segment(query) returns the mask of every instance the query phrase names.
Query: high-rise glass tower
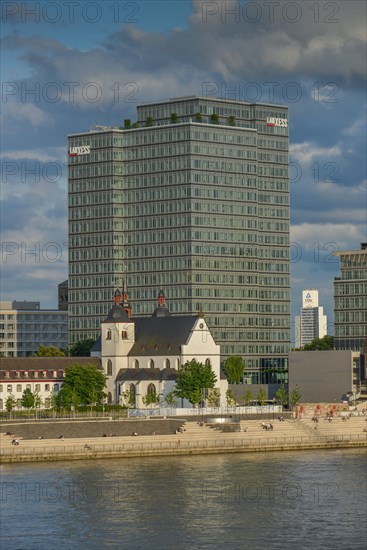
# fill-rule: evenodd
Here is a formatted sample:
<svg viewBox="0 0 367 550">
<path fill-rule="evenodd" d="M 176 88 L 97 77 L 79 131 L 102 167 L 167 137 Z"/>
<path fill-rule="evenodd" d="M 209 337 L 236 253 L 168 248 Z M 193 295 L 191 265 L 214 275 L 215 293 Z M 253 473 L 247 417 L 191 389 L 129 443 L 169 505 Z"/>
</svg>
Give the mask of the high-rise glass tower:
<svg viewBox="0 0 367 550">
<path fill-rule="evenodd" d="M 297 316 L 295 324 L 296 332 L 296 347 L 298 348 L 310 343 L 317 338 L 323 338 L 327 333 L 327 317 L 323 312 L 323 307 L 319 306 L 319 301 L 318 290 L 312 289 L 302 290 L 302 306 L 300 316 Z"/>
<path fill-rule="evenodd" d="M 163 286 L 172 314 L 195 314 L 202 309 L 224 358 L 235 354 L 244 357 L 248 379 L 265 381 L 258 373 L 285 369 L 290 337 L 288 110 L 286 106 L 191 96 L 137 106 L 137 123 L 126 121 L 123 128 L 105 128 L 69 136 L 69 324 L 71 342 L 98 334 L 100 321 L 106 316 L 115 288 L 123 285 L 125 270 L 134 316 L 152 315 L 159 289 Z"/>
<path fill-rule="evenodd" d="M 334 348 L 338 350 L 348 350 L 361 351 L 366 344 L 367 338 L 367 243 L 361 243 L 361 250 L 352 250 L 336 252 L 335 255 L 340 256 L 340 276 L 334 279 Z"/>
</svg>

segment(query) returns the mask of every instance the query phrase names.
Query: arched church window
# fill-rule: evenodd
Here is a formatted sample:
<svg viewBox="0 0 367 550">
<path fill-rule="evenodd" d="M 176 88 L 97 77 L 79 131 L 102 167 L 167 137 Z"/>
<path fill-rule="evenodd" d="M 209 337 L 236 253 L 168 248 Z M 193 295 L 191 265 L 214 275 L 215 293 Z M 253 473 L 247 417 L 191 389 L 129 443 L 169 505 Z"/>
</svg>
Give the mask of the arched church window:
<svg viewBox="0 0 367 550">
<path fill-rule="evenodd" d="M 112 376 L 112 361 L 109 359 L 107 362 L 107 374 L 108 376 Z"/>
<path fill-rule="evenodd" d="M 109 328 L 106 332 L 106 340 L 111 340 L 112 336 L 112 333 L 110 329 Z"/>
<path fill-rule="evenodd" d="M 152 359 L 151 358 L 148 362 L 148 368 L 154 368 L 154 360 Z"/>
<path fill-rule="evenodd" d="M 166 368 L 170 368 L 170 361 L 167 357 L 164 362 L 164 367 Z"/>
<path fill-rule="evenodd" d="M 150 395 L 155 396 L 156 394 L 156 388 L 154 384 L 152 383 L 151 382 L 148 386 L 147 390 L 147 394 Z"/>
</svg>

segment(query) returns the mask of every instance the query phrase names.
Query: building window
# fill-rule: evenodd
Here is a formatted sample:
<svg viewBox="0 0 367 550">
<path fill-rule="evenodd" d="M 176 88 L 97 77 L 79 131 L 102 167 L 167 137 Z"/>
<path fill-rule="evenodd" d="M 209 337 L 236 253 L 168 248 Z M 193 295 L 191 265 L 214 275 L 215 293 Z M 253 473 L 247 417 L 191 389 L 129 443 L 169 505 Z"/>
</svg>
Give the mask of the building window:
<svg viewBox="0 0 367 550">
<path fill-rule="evenodd" d="M 16 371 L 16 377 L 19 378 L 20 378 L 20 371 Z"/>
<path fill-rule="evenodd" d="M 34 378 L 38 378 L 39 376 L 39 375 L 38 371 L 34 371 Z"/>
<path fill-rule="evenodd" d="M 26 384 L 26 389 L 32 390 L 31 389 L 31 384 Z"/>
<path fill-rule="evenodd" d="M 209 358 L 208 357 L 205 361 L 205 365 L 207 366 L 211 366 L 211 363 Z"/>
<path fill-rule="evenodd" d="M 3 408 L 3 401 L 1 398 L 0 403 L 0 410 L 4 409 Z"/>
<path fill-rule="evenodd" d="M 45 401 L 45 408 L 49 408 L 50 406 L 50 398 L 46 398 Z"/>
<path fill-rule="evenodd" d="M 0 392 L 3 392 L 3 386 L 1 383 L 0 388 Z"/>
<path fill-rule="evenodd" d="M 12 392 L 12 385 L 8 384 L 10 385 L 7 385 L 7 392 L 10 393 Z"/>
<path fill-rule="evenodd" d="M 151 358 L 148 362 L 148 368 L 154 368 L 154 360 L 152 359 Z"/>
<path fill-rule="evenodd" d="M 152 383 L 151 382 L 148 386 L 147 390 L 147 394 L 152 396 L 156 396 L 156 388 L 154 384 Z"/>
<path fill-rule="evenodd" d="M 170 368 L 170 361 L 167 357 L 164 362 L 164 367 L 166 368 Z"/>
<path fill-rule="evenodd" d="M 45 384 L 45 391 L 50 391 L 50 384 Z"/>
<path fill-rule="evenodd" d="M 106 340 L 111 340 L 112 336 L 111 330 L 109 328 L 106 333 Z"/>
<path fill-rule="evenodd" d="M 24 371 L 24 377 L 27 378 L 29 377 L 29 375 L 28 371 Z"/>
<path fill-rule="evenodd" d="M 125 330 L 124 329 L 121 333 L 121 337 L 124 339 L 128 338 L 127 337 L 127 331 Z"/>
<path fill-rule="evenodd" d="M 139 368 L 139 362 L 136 358 L 133 363 L 133 368 L 137 368 L 135 369 Z"/>
<path fill-rule="evenodd" d="M 21 384 L 17 384 L 16 389 L 17 392 L 21 392 L 22 390 L 22 386 Z"/>
<path fill-rule="evenodd" d="M 107 363 L 107 374 L 108 376 L 112 376 L 112 361 L 109 359 Z"/>
<path fill-rule="evenodd" d="M 47 373 L 48 372 L 44 371 L 42 373 L 43 378 L 46 378 L 47 377 Z"/>
<path fill-rule="evenodd" d="M 40 392 L 41 388 L 40 384 L 36 384 L 35 386 L 35 390 L 36 392 Z"/>
<path fill-rule="evenodd" d="M 57 384 L 54 384 L 53 389 L 54 392 L 58 392 L 59 390 L 59 384 L 55 383 Z"/>
<path fill-rule="evenodd" d="M 175 366 L 176 370 L 179 370 L 180 368 L 180 360 L 178 357 L 175 361 Z"/>
</svg>

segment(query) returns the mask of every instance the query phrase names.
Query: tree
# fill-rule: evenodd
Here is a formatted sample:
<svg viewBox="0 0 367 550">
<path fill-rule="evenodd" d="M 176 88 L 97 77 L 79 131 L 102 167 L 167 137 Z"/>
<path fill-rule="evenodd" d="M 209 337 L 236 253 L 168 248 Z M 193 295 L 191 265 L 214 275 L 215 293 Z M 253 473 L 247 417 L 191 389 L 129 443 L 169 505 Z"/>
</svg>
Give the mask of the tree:
<svg viewBox="0 0 367 550">
<path fill-rule="evenodd" d="M 146 122 L 145 126 L 148 127 L 153 126 L 153 118 L 149 116 L 148 116 L 146 120 Z"/>
<path fill-rule="evenodd" d="M 66 356 L 65 352 L 59 348 L 54 346 L 50 346 L 40 345 L 37 350 L 34 354 L 34 356 L 39 357 L 57 357 Z"/>
<path fill-rule="evenodd" d="M 194 407 L 202 400 L 203 392 L 215 386 L 217 379 L 211 368 L 211 364 L 203 364 L 194 359 L 186 362 L 178 372 L 176 382 L 175 393 L 177 397 L 184 398 L 188 400 Z"/>
<path fill-rule="evenodd" d="M 124 122 L 124 129 L 130 129 L 131 127 L 131 120 L 129 119 L 125 119 Z"/>
<path fill-rule="evenodd" d="M 174 390 L 172 390 L 166 394 L 164 398 L 164 403 L 169 407 L 175 407 L 177 404 L 177 399 Z"/>
<path fill-rule="evenodd" d="M 6 411 L 10 413 L 11 413 L 14 408 L 16 407 L 17 403 L 17 402 L 14 396 L 13 395 L 9 395 L 6 400 L 5 405 Z"/>
<path fill-rule="evenodd" d="M 106 383 L 106 377 L 95 365 L 89 364 L 80 364 L 76 363 L 67 367 L 61 390 L 58 392 L 57 401 L 59 407 L 70 408 L 71 405 L 78 406 L 79 404 L 88 405 L 95 403 L 101 402 L 106 395 L 103 391 Z"/>
<path fill-rule="evenodd" d="M 154 405 L 158 405 L 161 400 L 161 394 L 157 394 L 156 392 L 150 392 L 148 391 L 142 398 L 143 404 L 147 406 Z"/>
<path fill-rule="evenodd" d="M 292 407 L 296 405 L 300 402 L 301 396 L 301 394 L 298 385 L 296 385 L 290 393 L 289 396 L 289 402 Z"/>
<path fill-rule="evenodd" d="M 224 370 L 230 384 L 236 384 L 240 383 L 243 377 L 244 367 L 244 362 L 242 358 L 238 356 L 232 356 L 227 358 L 224 364 Z"/>
<path fill-rule="evenodd" d="M 263 406 L 265 403 L 267 395 L 266 394 L 266 390 L 262 387 L 260 387 L 256 398 L 260 405 L 261 406 Z"/>
<path fill-rule="evenodd" d="M 70 355 L 73 356 L 86 357 L 90 356 L 91 350 L 95 344 L 95 340 L 91 338 L 87 338 L 89 339 L 82 340 L 75 343 L 70 349 Z"/>
<path fill-rule="evenodd" d="M 199 112 L 198 111 L 195 115 L 195 122 L 202 122 L 202 114 Z"/>
<path fill-rule="evenodd" d="M 34 408 L 35 402 L 35 396 L 29 388 L 26 388 L 23 392 L 21 400 L 21 403 L 22 407 L 29 409 Z"/>
<path fill-rule="evenodd" d="M 289 397 L 287 392 L 284 386 L 282 384 L 277 391 L 275 395 L 275 399 L 276 403 L 284 407 L 288 405 Z"/>
<path fill-rule="evenodd" d="M 317 350 L 332 350 L 334 347 L 334 337 L 332 336 L 327 335 L 322 338 L 318 338 L 314 339 L 310 344 L 305 344 L 302 350 L 304 351 Z"/>
<path fill-rule="evenodd" d="M 172 124 L 173 124 L 178 122 L 178 118 L 177 113 L 171 113 L 171 115 L 170 120 Z"/>
<path fill-rule="evenodd" d="M 135 401 L 135 392 L 131 386 L 130 387 L 129 389 L 124 391 L 121 395 L 123 402 L 124 406 L 128 408 L 134 408 L 136 404 Z"/>
<path fill-rule="evenodd" d="M 230 126 L 235 126 L 236 118 L 234 115 L 232 115 L 228 117 L 228 122 Z"/>
<path fill-rule="evenodd" d="M 214 124 L 218 124 L 219 120 L 218 114 L 214 113 L 213 113 L 210 118 L 212 123 Z"/>
<path fill-rule="evenodd" d="M 246 388 L 243 399 L 245 407 L 246 406 L 247 406 L 253 401 L 254 397 L 252 390 L 250 388 Z"/>
<path fill-rule="evenodd" d="M 220 393 L 218 389 L 216 388 L 211 388 L 208 390 L 208 394 L 207 401 L 210 407 L 219 407 L 220 405 Z"/>
<path fill-rule="evenodd" d="M 226 398 L 227 406 L 232 407 L 230 406 L 234 406 L 237 404 L 235 396 L 231 388 L 228 388 L 227 392 L 226 390 Z"/>
</svg>

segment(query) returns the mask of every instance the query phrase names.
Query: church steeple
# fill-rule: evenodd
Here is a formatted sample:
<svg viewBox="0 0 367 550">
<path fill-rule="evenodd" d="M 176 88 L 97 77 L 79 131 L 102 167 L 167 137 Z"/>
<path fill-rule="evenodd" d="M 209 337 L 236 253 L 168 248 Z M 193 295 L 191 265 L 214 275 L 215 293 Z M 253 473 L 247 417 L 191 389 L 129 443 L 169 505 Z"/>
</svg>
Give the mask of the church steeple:
<svg viewBox="0 0 367 550">
<path fill-rule="evenodd" d="M 159 291 L 157 301 L 157 306 L 152 315 L 154 317 L 167 317 L 171 316 L 171 314 L 167 308 L 165 304 L 166 300 L 164 292 L 161 284 L 161 288 Z"/>
</svg>

